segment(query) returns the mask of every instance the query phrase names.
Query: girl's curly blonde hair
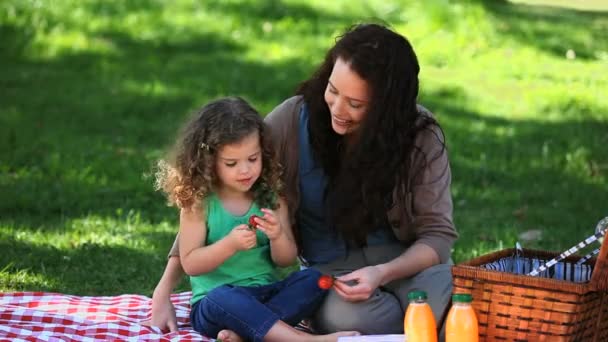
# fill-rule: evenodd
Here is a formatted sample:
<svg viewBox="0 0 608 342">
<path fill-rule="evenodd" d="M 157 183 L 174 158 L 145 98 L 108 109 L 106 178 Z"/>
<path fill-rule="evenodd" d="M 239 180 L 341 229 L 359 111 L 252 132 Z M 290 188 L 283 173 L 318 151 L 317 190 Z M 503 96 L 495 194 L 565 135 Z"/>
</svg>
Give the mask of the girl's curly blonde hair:
<svg viewBox="0 0 608 342">
<path fill-rule="evenodd" d="M 215 164 L 217 152 L 225 145 L 238 142 L 250 134 L 257 131 L 259 135 L 262 152 L 262 174 L 252 187 L 254 198 L 260 207 L 276 208 L 281 189 L 280 176 L 281 169 L 276 157 L 270 138 L 269 130 L 259 113 L 243 99 L 238 97 L 228 97 L 213 101 L 204 106 L 196 112 L 188 123 L 183 127 L 173 148 L 166 158 L 159 160 L 157 164 L 155 186 L 156 190 L 161 190 L 166 194 L 169 205 L 174 205 L 180 208 L 191 208 L 195 203 L 199 203 L 212 192 L 217 180 Z"/>
</svg>

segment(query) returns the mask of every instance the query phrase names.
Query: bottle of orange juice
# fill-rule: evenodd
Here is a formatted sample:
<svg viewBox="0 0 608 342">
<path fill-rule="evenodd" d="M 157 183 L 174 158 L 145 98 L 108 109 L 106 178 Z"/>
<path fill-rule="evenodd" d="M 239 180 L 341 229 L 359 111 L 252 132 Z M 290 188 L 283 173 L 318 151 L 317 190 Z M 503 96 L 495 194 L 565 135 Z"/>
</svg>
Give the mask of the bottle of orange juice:
<svg viewBox="0 0 608 342">
<path fill-rule="evenodd" d="M 433 313 L 430 306 L 427 302 L 427 295 L 425 291 L 411 291 L 408 295 L 409 304 L 406 311 L 404 321 L 404 330 L 407 342 L 437 342 L 437 334 L 436 325 Z"/>
<path fill-rule="evenodd" d="M 470 294 L 455 294 L 451 297 L 453 303 L 446 319 L 446 342 L 479 342 L 478 327 L 478 321 L 474 310 L 471 305 L 472 297 Z"/>
</svg>

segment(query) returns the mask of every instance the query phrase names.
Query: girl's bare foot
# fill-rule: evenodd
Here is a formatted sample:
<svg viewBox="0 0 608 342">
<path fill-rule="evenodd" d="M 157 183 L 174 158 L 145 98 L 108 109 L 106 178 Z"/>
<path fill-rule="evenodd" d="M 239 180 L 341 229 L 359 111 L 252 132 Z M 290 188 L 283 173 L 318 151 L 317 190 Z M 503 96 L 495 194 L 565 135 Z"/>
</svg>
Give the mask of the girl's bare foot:
<svg viewBox="0 0 608 342">
<path fill-rule="evenodd" d="M 230 330 L 224 329 L 219 332 L 217 336 L 217 340 L 223 342 L 243 342 L 243 339 L 238 335 L 234 332 Z"/>
</svg>

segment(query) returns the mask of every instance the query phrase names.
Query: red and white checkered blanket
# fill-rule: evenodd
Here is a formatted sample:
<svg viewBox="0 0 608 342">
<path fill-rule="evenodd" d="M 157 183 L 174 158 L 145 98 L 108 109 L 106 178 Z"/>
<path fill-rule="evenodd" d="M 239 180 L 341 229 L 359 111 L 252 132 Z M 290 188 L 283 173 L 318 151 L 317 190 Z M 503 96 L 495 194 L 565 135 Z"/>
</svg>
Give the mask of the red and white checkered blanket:
<svg viewBox="0 0 608 342">
<path fill-rule="evenodd" d="M 142 323 L 150 318 L 151 298 L 139 295 L 124 295 L 108 297 L 91 297 L 39 292 L 16 292 L 14 293 L 0 293 L 0 341 L 215 341 L 192 330 L 189 319 L 189 300 L 192 293 L 186 292 L 172 295 L 172 301 L 175 306 L 179 328 L 179 332 L 165 333 L 159 329 L 142 325 Z"/>
</svg>

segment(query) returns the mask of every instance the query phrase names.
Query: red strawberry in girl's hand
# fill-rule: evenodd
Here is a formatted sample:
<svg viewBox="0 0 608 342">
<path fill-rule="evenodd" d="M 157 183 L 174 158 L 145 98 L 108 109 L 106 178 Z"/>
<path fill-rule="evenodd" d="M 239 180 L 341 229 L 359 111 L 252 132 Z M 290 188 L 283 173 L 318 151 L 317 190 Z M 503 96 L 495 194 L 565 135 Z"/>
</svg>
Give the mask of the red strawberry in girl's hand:
<svg viewBox="0 0 608 342">
<path fill-rule="evenodd" d="M 322 275 L 318 280 L 318 287 L 324 290 L 329 290 L 333 285 L 334 280 L 332 276 L 328 275 Z"/>
<path fill-rule="evenodd" d="M 256 221 L 255 223 L 255 218 L 260 218 L 261 220 L 261 217 L 257 215 L 253 215 L 249 217 L 248 223 L 249 227 L 251 230 L 255 230 L 257 225 Z"/>
</svg>

